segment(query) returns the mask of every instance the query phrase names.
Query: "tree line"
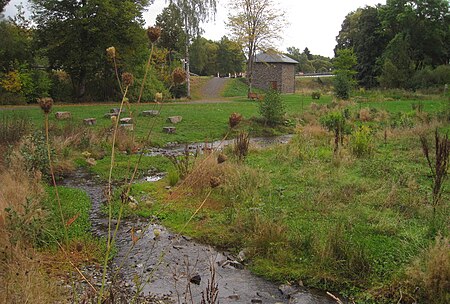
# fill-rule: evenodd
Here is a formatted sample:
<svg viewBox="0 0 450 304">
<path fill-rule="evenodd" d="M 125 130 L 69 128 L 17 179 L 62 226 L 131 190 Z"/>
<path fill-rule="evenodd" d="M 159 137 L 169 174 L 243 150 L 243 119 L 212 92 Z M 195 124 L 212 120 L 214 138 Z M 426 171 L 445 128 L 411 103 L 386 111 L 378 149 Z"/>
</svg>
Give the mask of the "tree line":
<svg viewBox="0 0 450 304">
<path fill-rule="evenodd" d="M 352 49 L 357 61 L 355 67 L 356 73 L 355 77 L 359 85 L 368 88 L 376 87 L 391 88 L 416 89 L 444 84 L 450 82 L 450 23 L 449 2 L 445 0 L 387 0 L 385 5 L 367 6 L 356 10 L 348 14 L 342 24 L 340 32 L 336 39 L 335 55 L 339 55 L 339 50 Z"/>
</svg>

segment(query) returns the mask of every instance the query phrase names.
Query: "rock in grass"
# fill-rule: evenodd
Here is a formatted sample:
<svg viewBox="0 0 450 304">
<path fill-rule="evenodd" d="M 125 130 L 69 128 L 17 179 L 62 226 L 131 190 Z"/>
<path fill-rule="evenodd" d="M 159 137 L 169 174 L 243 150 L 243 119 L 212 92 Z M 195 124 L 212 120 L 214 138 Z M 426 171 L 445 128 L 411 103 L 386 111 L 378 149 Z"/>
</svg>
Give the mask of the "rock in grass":
<svg viewBox="0 0 450 304">
<path fill-rule="evenodd" d="M 120 121 L 120 123 L 125 124 L 131 124 L 132 122 L 132 118 L 130 117 L 124 117 L 126 118 L 121 118 Z"/>
<path fill-rule="evenodd" d="M 95 125 L 96 123 L 96 119 L 94 118 L 85 118 L 87 119 L 83 119 L 84 124 L 90 126 Z"/>
<path fill-rule="evenodd" d="M 148 110 L 144 111 L 140 114 L 143 116 L 151 116 L 149 117 L 157 116 L 161 113 L 160 112 L 156 110 Z"/>
<path fill-rule="evenodd" d="M 134 125 L 132 124 L 120 124 L 120 128 L 131 131 L 133 131 L 134 127 Z"/>
<path fill-rule="evenodd" d="M 173 117 L 168 117 L 167 121 L 173 124 L 176 124 L 182 121 L 182 116 L 171 116 Z"/>
<path fill-rule="evenodd" d="M 175 127 L 163 127 L 163 132 L 168 134 L 172 134 L 175 133 L 176 129 Z"/>
<path fill-rule="evenodd" d="M 104 116 L 106 118 L 117 117 L 118 115 L 118 113 L 105 113 Z"/>
<path fill-rule="evenodd" d="M 69 112 L 56 112 L 55 115 L 56 119 L 59 120 L 63 120 L 70 119 L 71 117 L 71 113 Z"/>
</svg>

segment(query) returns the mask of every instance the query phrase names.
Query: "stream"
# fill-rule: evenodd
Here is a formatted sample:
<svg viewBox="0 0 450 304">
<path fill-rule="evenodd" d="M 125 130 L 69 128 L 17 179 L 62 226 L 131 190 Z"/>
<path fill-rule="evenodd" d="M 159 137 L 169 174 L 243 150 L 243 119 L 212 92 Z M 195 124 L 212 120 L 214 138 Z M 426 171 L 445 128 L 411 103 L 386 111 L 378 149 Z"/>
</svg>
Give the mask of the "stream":
<svg viewBox="0 0 450 304">
<path fill-rule="evenodd" d="M 147 219 L 139 218 L 127 218 L 121 221 L 116 240 L 117 253 L 110 266 L 110 272 L 120 268 L 119 274 L 126 286 L 144 295 L 176 303 L 201 303 L 203 294 L 207 299 L 207 288 L 212 289 L 217 283 L 219 303 L 300 303 L 304 304 L 337 303 L 332 298 L 320 291 L 308 289 L 300 286 L 276 285 L 252 274 L 239 262 L 239 258 L 223 252 L 219 252 L 210 246 L 198 243 L 186 236 L 175 234 L 159 224 L 156 218 Z M 80 189 L 86 192 L 92 200 L 92 207 L 90 217 L 92 224 L 92 233 L 96 236 L 106 236 L 108 229 L 108 220 L 101 210 L 106 200 L 103 193 L 105 184 L 97 177 L 89 173 L 84 169 L 80 169 L 61 181 L 61 185 Z M 176 153 L 184 150 L 186 146 L 177 146 L 164 150 L 168 153 Z M 282 139 L 278 138 L 277 142 L 291 138 Z"/>
</svg>

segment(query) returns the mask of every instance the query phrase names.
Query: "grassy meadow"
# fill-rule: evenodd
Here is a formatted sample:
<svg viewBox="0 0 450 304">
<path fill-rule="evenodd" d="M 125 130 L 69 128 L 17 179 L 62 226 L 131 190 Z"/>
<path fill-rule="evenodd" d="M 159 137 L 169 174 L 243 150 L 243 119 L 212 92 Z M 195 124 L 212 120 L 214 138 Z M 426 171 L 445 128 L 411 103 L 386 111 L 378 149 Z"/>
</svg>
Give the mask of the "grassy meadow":
<svg viewBox="0 0 450 304">
<path fill-rule="evenodd" d="M 144 156 L 139 164 L 138 176 L 151 172 L 167 172 L 166 178 L 154 183 L 138 181 L 132 185 L 130 194 L 140 202 L 137 208 L 121 205 L 119 188 L 113 196 L 112 211 L 116 216 L 124 208 L 123 215 L 156 216 L 168 227 L 234 253 L 245 252 L 245 262 L 253 272 L 271 280 L 315 287 L 338 294 L 358 303 L 448 303 L 450 280 L 449 222 L 450 182 L 444 179 L 440 200 L 433 206 L 432 192 L 433 178 L 424 155 L 420 136 L 427 139 L 434 162 L 434 131 L 444 134 L 449 131 L 450 101 L 447 96 L 425 95 L 405 92 L 359 91 L 350 101 L 339 101 L 327 94 L 326 81 L 298 80 L 298 94 L 282 96 L 286 114 L 283 123 L 270 127 L 260 119 L 259 102 L 246 100 L 246 88 L 239 79 L 232 79 L 224 92 L 226 101 L 212 103 L 170 102 L 159 104 L 131 104 L 124 115 L 133 117 L 135 132 L 123 130 L 118 133 L 113 180 L 119 182 L 130 177 L 131 169 L 139 158 L 138 151 L 147 147 L 178 143 L 205 142 L 235 137 L 246 131 L 251 137 L 294 134 L 290 143 L 262 149 L 251 145 L 244 155 L 232 146 L 197 156 L 183 156 L 175 160 L 160 156 Z M 54 190 L 48 186 L 48 159 L 43 151 L 43 115 L 38 106 L 1 108 L 2 171 L 0 181 L 5 188 L 0 197 L 0 226 L 3 245 L 14 248 L 0 264 L 4 281 L 15 286 L 21 282 L 13 276 L 15 270 L 10 261 L 25 263 L 21 248 L 34 248 L 34 255 L 48 255 L 64 242 L 59 211 L 56 207 Z M 107 181 L 111 159 L 112 121 L 103 115 L 118 104 L 56 105 L 49 116 L 51 152 L 57 177 L 62 178 L 78 166 L 85 167 Z M 73 259 L 78 261 L 90 252 L 88 259 L 97 259 L 105 249 L 103 244 L 89 236 L 89 199 L 77 190 L 58 187 L 61 201 L 70 203 L 63 210 L 65 220 L 75 219 L 68 226 L 66 249 L 84 245 Z M 324 119 L 340 112 L 345 118 L 345 130 L 336 152 L 334 135 L 325 128 Z M 165 134 L 162 130 L 170 116 L 182 116 L 183 120 L 177 124 L 175 134 Z M 239 113 L 244 117 L 235 128 L 229 128 L 229 118 L 232 113 Z M 54 113 L 58 111 L 69 111 L 73 117 L 65 121 L 55 120 Z M 160 116 L 146 117 L 138 114 L 145 110 L 160 110 Z M 50 298 L 59 292 L 50 286 L 40 286 Z M 83 118 L 97 118 L 95 126 L 83 126 Z M 310 93 L 319 90 L 323 93 L 320 99 L 312 100 Z M 39 265 L 22 264 L 38 273 Z M 186 163 L 183 173 L 177 164 Z M 30 221 L 35 224 L 23 228 Z"/>
</svg>

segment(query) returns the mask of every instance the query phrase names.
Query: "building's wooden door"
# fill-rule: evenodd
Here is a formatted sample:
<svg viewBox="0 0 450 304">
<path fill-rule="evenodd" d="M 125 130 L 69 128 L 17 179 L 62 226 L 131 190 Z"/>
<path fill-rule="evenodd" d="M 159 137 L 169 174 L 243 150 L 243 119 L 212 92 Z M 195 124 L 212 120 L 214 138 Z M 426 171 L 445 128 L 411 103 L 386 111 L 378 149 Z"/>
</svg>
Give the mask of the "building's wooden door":
<svg viewBox="0 0 450 304">
<path fill-rule="evenodd" d="M 278 85 L 277 81 L 271 81 L 270 84 L 271 89 L 274 90 L 278 90 Z"/>
</svg>

